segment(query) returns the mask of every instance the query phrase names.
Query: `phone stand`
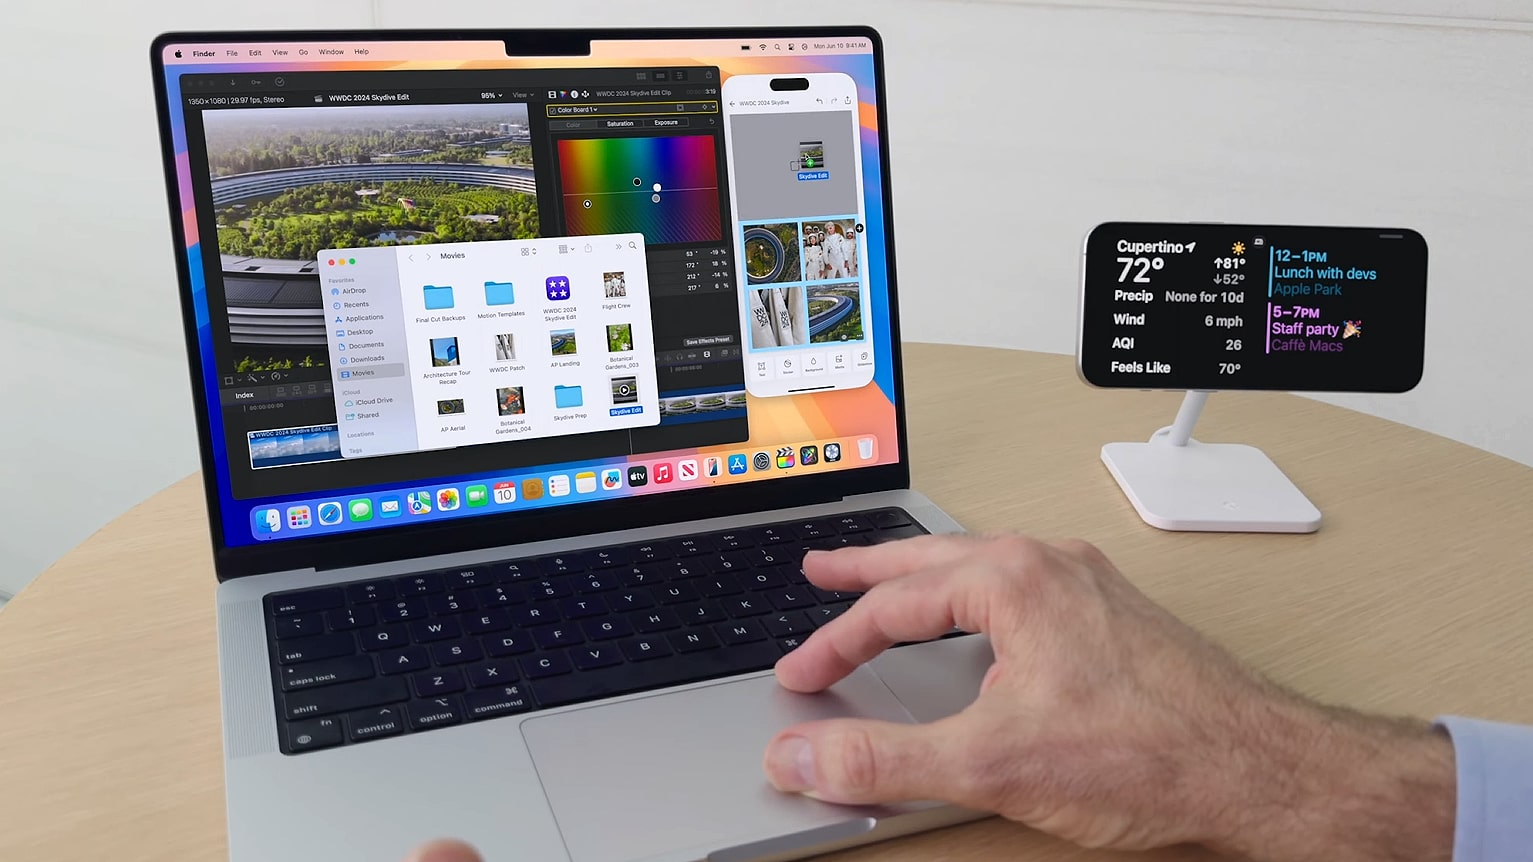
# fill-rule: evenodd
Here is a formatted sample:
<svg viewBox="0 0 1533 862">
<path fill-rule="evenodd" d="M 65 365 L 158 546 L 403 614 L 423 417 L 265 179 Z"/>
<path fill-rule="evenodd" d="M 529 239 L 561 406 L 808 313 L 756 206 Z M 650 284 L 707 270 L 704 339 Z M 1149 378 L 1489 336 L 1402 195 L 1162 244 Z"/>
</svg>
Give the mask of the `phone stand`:
<svg viewBox="0 0 1533 862">
<path fill-rule="evenodd" d="M 1169 531 L 1304 533 L 1318 531 L 1322 514 L 1275 464 L 1258 448 L 1237 444 L 1206 444 L 1191 438 L 1191 433 L 1210 393 L 1203 391 L 1188 391 L 1172 425 L 1155 432 L 1147 443 L 1120 442 L 1103 445 L 1101 458 L 1143 520 L 1152 526 Z"/>
</svg>

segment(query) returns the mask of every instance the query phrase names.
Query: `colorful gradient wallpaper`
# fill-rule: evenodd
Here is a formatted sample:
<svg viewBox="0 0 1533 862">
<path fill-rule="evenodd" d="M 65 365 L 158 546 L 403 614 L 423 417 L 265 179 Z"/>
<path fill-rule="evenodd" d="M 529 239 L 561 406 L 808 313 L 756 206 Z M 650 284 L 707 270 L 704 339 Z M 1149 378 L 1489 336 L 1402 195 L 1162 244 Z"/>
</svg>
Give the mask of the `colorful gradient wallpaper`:
<svg viewBox="0 0 1533 862">
<path fill-rule="evenodd" d="M 443 476 L 407 485 L 371 485 L 277 498 L 235 499 L 231 490 L 220 397 L 202 255 L 219 253 L 199 238 L 184 118 L 174 107 L 170 122 L 199 350 L 203 400 L 208 409 L 223 545 L 235 546 L 401 527 L 416 523 L 517 511 L 898 463 L 900 447 L 897 433 L 883 191 L 873 54 L 869 52 L 762 57 L 707 56 L 724 50 L 722 42 L 708 42 L 692 57 L 675 42 L 659 43 L 607 43 L 599 56 L 583 60 L 475 58 L 463 42 L 409 44 L 409 59 L 225 63 L 171 62 L 172 44 L 165 47 L 167 104 L 180 106 L 179 75 L 203 73 L 538 68 L 602 65 L 718 66 L 725 78 L 738 74 L 846 73 L 857 82 L 865 198 L 869 313 L 877 338 L 874 383 L 861 389 L 748 400 L 750 440 L 738 444 L 512 470 Z M 658 243 L 714 238 L 727 227 L 686 198 L 686 189 L 718 185 L 714 161 L 692 157 L 693 137 L 568 142 L 569 146 L 597 148 L 577 161 L 590 165 L 562 176 L 569 222 L 590 234 L 635 229 Z M 664 177 L 661 195 L 675 194 L 675 202 L 641 217 L 627 204 L 593 205 L 587 217 L 581 196 L 631 185 L 631 164 L 643 164 Z M 633 486 L 622 479 L 612 486 L 614 473 L 625 479 L 631 467 L 644 466 L 652 476 L 657 466 L 692 460 L 704 466 L 698 481 Z M 595 491 L 555 497 L 541 491 L 552 476 L 582 477 L 589 472 L 600 478 Z M 755 455 L 768 452 L 777 463 L 783 451 L 792 451 L 795 468 L 758 470 Z M 469 502 L 444 509 L 435 503 L 457 499 Z M 802 452 L 815 447 L 818 456 L 806 465 Z M 289 526 L 306 518 L 309 526 L 297 531 Z M 541 493 L 535 500 L 525 492 L 534 487 Z M 272 517 L 279 517 L 281 529 L 271 529 Z M 570 207 L 570 198 L 581 200 L 578 210 Z M 650 197 L 631 195 L 649 205 Z"/>
<path fill-rule="evenodd" d="M 563 139 L 558 142 L 562 192 L 567 231 L 572 235 L 642 233 L 649 244 L 716 242 L 721 236 L 717 163 L 712 136 L 690 136 Z"/>
</svg>

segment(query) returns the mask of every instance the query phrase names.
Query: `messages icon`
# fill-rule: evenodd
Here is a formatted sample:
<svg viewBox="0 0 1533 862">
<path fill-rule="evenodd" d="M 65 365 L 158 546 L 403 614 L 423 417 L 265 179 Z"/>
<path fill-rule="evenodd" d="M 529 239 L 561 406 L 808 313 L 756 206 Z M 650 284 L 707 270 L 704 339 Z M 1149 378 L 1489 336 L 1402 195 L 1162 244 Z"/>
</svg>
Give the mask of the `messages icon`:
<svg viewBox="0 0 1533 862">
<path fill-rule="evenodd" d="M 449 286 L 439 286 L 425 285 L 423 288 L 425 309 L 430 310 L 454 309 L 453 287 Z"/>
</svg>

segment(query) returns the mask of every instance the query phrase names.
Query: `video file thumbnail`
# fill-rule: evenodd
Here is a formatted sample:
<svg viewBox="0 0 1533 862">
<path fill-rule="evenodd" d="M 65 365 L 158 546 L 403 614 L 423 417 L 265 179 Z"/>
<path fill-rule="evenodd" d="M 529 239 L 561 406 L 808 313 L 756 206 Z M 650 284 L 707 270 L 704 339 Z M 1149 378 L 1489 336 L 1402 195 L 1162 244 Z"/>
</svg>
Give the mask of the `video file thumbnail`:
<svg viewBox="0 0 1533 862">
<path fill-rule="evenodd" d="M 794 223 L 780 223 L 750 226 L 743 229 L 743 237 L 745 266 L 748 282 L 752 284 L 787 283 L 800 281 L 803 277 L 801 267 L 798 224 Z"/>
<path fill-rule="evenodd" d="M 861 307 L 861 292 L 858 282 L 815 286 L 808 287 L 808 322 L 810 341 L 816 343 L 858 341 L 865 339 Z"/>
<path fill-rule="evenodd" d="M 805 289 L 801 287 L 756 289 L 749 292 L 751 323 L 751 344 L 754 349 L 804 345 L 809 341 L 805 302 Z"/>
</svg>

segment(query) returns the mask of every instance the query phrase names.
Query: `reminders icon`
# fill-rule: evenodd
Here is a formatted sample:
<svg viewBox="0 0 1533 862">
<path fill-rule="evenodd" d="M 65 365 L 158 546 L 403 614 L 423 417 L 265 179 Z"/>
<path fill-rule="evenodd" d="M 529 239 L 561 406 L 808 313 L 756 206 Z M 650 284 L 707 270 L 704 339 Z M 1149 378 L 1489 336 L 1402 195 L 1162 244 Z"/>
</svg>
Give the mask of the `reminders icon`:
<svg viewBox="0 0 1533 862">
<path fill-rule="evenodd" d="M 513 282 L 494 282 L 488 281 L 484 283 L 485 295 L 485 303 L 489 306 L 510 305 L 515 303 Z"/>
<path fill-rule="evenodd" d="M 453 287 L 448 286 L 437 286 L 427 285 L 423 287 L 425 309 L 430 310 L 454 309 Z"/>
</svg>

